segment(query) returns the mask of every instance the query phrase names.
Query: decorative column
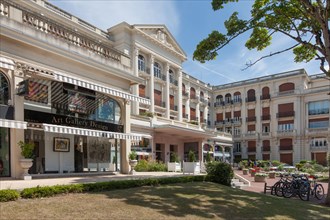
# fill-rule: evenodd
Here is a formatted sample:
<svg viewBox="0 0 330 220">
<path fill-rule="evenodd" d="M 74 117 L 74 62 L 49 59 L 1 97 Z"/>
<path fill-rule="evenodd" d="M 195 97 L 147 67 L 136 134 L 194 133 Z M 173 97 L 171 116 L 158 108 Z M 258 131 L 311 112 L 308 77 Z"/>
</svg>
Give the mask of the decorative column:
<svg viewBox="0 0 330 220">
<path fill-rule="evenodd" d="M 189 116 L 187 118 L 188 122 L 190 120 L 190 87 L 186 87 L 186 91 L 189 91 L 188 93 L 188 97 L 186 101 L 185 110 L 185 115 Z"/>
<path fill-rule="evenodd" d="M 154 113 L 154 57 L 152 54 L 150 57 L 150 81 L 149 90 L 150 88 L 149 92 L 151 104 L 150 105 L 150 112 L 153 113 Z"/>
<path fill-rule="evenodd" d="M 182 121 L 182 69 L 179 69 L 178 74 L 178 99 L 177 103 L 178 107 L 178 121 Z"/>
<path fill-rule="evenodd" d="M 166 78 L 165 95 L 165 105 L 166 109 L 165 116 L 168 120 L 170 117 L 170 101 L 169 97 L 170 93 L 169 88 L 170 87 L 169 84 L 170 84 L 169 71 L 170 67 L 168 63 L 166 65 Z"/>
<path fill-rule="evenodd" d="M 121 150 L 120 158 L 121 156 L 120 162 L 121 160 L 121 173 L 128 174 L 130 170 L 128 156 L 131 150 L 131 140 L 127 139 L 125 140 L 121 140 L 121 145 L 120 152 Z M 124 118 L 124 131 L 125 133 L 129 133 L 131 132 L 130 121 L 130 101 L 125 100 L 124 103 L 124 107 L 122 111 L 122 114 Z"/>
<path fill-rule="evenodd" d="M 134 50 L 134 56 L 133 61 L 134 59 L 133 66 L 133 72 L 135 76 L 138 76 L 138 72 L 139 72 L 138 68 L 138 64 L 139 48 L 135 47 Z M 134 115 L 138 115 L 139 113 L 139 103 L 138 101 L 134 101 L 133 103 L 132 101 L 132 114 Z M 139 96 L 139 85 L 137 84 L 132 86 L 132 91 L 134 95 Z"/>
<path fill-rule="evenodd" d="M 200 124 L 200 103 L 197 103 L 196 106 L 196 120 L 199 126 Z"/>
</svg>

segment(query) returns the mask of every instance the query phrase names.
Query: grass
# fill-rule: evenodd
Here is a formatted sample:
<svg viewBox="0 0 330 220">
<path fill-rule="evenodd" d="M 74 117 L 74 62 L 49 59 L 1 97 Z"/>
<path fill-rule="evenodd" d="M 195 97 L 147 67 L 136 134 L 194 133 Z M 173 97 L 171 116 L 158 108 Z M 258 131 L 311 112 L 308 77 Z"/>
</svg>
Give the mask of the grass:
<svg viewBox="0 0 330 220">
<path fill-rule="evenodd" d="M 305 202 L 294 199 L 287 199 L 234 189 L 213 183 L 205 182 L 195 182 L 191 183 L 163 185 L 156 187 L 142 187 L 123 190 L 117 190 L 98 193 L 70 194 L 47 198 L 39 199 L 21 199 L 16 201 L 1 203 L 0 208 L 0 219 L 115 219 L 206 219 L 210 218 L 223 219 L 330 219 L 330 215 L 329 208 L 309 202 Z"/>
</svg>

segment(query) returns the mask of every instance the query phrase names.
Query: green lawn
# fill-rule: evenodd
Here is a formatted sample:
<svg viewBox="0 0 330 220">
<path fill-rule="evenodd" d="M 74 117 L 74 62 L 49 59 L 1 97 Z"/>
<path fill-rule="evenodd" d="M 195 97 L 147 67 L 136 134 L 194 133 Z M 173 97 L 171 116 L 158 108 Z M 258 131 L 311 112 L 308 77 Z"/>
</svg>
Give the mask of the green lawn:
<svg viewBox="0 0 330 220">
<path fill-rule="evenodd" d="M 75 194 L 62 195 L 49 198 L 21 200 L 10 202 L 0 203 L 0 219 L 166 219 L 175 219 L 179 218 L 190 219 L 201 219 L 205 218 L 224 219 L 330 219 L 330 208 L 310 202 L 305 202 L 295 199 L 287 199 L 234 189 L 213 183 L 203 182 L 196 182 L 192 183 L 167 185 L 155 187 L 143 187 L 97 193 Z"/>
</svg>

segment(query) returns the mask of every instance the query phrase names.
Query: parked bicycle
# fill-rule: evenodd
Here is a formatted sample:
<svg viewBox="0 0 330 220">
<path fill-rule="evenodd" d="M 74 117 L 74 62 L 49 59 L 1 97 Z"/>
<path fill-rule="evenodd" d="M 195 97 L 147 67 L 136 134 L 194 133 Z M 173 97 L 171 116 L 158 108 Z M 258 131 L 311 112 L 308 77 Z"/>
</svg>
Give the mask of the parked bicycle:
<svg viewBox="0 0 330 220">
<path fill-rule="evenodd" d="M 310 183 L 306 175 L 297 175 L 293 174 L 292 176 L 293 178 L 291 182 L 285 182 L 282 188 L 283 197 L 288 198 L 298 195 L 300 199 L 304 201 L 308 201 L 309 200 L 310 192 L 311 186 L 310 188 Z"/>
<path fill-rule="evenodd" d="M 319 200 L 322 200 L 323 199 L 325 195 L 324 193 L 324 189 L 322 185 L 322 184 L 316 182 L 317 177 L 313 176 L 311 176 L 309 177 L 310 187 L 310 195 L 314 197 Z"/>
</svg>

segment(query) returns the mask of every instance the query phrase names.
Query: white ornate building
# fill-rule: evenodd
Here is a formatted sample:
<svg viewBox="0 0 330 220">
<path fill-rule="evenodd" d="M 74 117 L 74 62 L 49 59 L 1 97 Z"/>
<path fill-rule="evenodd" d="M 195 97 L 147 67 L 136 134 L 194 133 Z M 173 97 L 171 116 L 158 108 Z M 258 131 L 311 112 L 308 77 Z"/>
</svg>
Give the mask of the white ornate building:
<svg viewBox="0 0 330 220">
<path fill-rule="evenodd" d="M 119 170 L 124 173 L 129 172 L 128 154 L 132 149 L 136 150 L 140 158 L 148 157 L 165 162 L 171 161 L 171 155 L 176 153 L 181 160 L 186 160 L 189 151 L 194 151 L 200 160 L 204 160 L 206 151 L 210 153 L 217 159 L 233 161 L 234 157 L 238 159 L 274 159 L 289 163 L 295 163 L 303 159 L 315 159 L 321 163 L 325 163 L 325 156 L 329 149 L 330 134 L 329 125 L 329 97 L 330 81 L 325 80 L 322 75 L 310 76 L 303 70 L 299 70 L 212 87 L 182 71 L 182 63 L 188 58 L 169 31 L 164 25 L 131 25 L 124 22 L 104 31 L 58 8 L 44 0 L 16 1 L 0 0 L 0 177 L 19 178 L 22 171 L 19 162 L 21 155 L 17 143 L 21 140 L 27 142 L 32 142 L 36 145 L 34 164 L 30 171 L 33 175 L 42 175 L 43 173 L 98 172 Z"/>
</svg>

